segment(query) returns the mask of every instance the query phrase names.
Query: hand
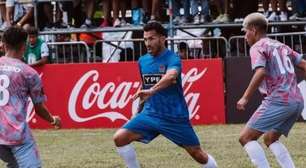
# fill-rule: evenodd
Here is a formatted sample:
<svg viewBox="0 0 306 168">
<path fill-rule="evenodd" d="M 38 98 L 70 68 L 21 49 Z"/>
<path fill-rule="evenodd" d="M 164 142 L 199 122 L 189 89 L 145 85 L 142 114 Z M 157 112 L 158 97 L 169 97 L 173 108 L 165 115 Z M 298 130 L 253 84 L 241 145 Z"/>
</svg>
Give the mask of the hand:
<svg viewBox="0 0 306 168">
<path fill-rule="evenodd" d="M 242 97 L 243 98 L 239 98 L 241 99 L 237 102 L 236 108 L 239 110 L 244 111 L 245 110 L 245 106 L 248 102 L 248 100 Z"/>
<path fill-rule="evenodd" d="M 137 92 L 132 96 L 132 100 L 136 100 L 139 96 L 139 94 L 141 90 L 140 88 L 138 91 L 137 89 Z"/>
<path fill-rule="evenodd" d="M 133 100 L 135 100 L 139 97 L 140 98 L 140 102 L 142 103 L 144 102 L 151 96 L 155 93 L 153 89 L 141 89 L 143 90 L 138 90 L 133 96 Z"/>
<path fill-rule="evenodd" d="M 52 127 L 53 125 L 55 129 L 60 129 L 61 127 L 61 120 L 59 116 L 53 116 L 52 119 L 53 117 L 53 121 L 51 123 Z"/>
<path fill-rule="evenodd" d="M 140 100 L 144 102 L 145 101 L 155 93 L 153 89 L 150 88 L 150 89 L 139 90 L 141 91 L 138 93 L 138 95 L 140 98 Z"/>
</svg>

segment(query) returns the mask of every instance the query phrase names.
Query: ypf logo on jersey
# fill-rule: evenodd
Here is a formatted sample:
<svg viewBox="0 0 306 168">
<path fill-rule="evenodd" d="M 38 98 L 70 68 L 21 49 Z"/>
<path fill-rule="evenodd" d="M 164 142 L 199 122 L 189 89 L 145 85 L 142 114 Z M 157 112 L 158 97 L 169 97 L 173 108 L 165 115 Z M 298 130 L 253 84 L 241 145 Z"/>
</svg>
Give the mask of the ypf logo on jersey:
<svg viewBox="0 0 306 168">
<path fill-rule="evenodd" d="M 141 75 L 143 76 L 143 84 L 146 86 L 151 86 L 155 85 L 158 81 L 159 82 L 162 77 L 163 74 L 145 74 Z"/>
</svg>

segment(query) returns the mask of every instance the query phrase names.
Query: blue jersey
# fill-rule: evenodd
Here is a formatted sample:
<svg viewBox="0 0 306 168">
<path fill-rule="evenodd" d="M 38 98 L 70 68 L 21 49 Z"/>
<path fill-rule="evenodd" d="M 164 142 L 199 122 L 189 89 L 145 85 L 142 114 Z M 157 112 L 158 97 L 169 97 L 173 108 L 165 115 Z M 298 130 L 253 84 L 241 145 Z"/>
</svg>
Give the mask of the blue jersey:
<svg viewBox="0 0 306 168">
<path fill-rule="evenodd" d="M 167 49 L 166 49 L 158 56 L 153 56 L 149 54 L 140 57 L 139 62 L 139 66 L 143 84 L 143 89 L 148 89 L 155 85 L 162 77 L 167 71 L 171 69 L 175 69 L 179 75 L 176 80 L 176 83 L 169 86 L 168 87 L 157 92 L 153 95 L 145 102 L 144 107 L 142 112 L 149 115 L 171 120 L 175 120 L 179 121 L 184 120 L 189 120 L 189 116 L 188 109 L 186 102 L 184 98 L 182 85 L 181 80 L 181 62 L 179 56 L 173 52 Z"/>
</svg>

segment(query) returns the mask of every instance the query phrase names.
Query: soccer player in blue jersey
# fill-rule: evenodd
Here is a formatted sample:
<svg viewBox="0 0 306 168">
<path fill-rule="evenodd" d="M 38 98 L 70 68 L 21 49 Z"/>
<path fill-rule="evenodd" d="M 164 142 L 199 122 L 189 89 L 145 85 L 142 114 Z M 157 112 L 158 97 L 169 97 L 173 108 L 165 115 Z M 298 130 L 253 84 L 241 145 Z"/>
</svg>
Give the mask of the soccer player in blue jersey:
<svg viewBox="0 0 306 168">
<path fill-rule="evenodd" d="M 261 93 L 265 95 L 265 97 L 262 103 L 254 113 L 241 133 L 239 141 L 246 151 L 252 162 L 257 168 L 268 168 L 270 167 L 264 152 L 261 146 L 257 141 L 260 136 L 263 135 L 265 145 L 269 148 L 276 158 L 279 164 L 283 168 L 293 168 L 295 167 L 291 157 L 287 149 L 279 140 L 280 136 L 283 135 L 288 136 L 288 134 L 293 125 L 300 115 L 304 106 L 303 98 L 297 84 L 296 76 L 294 66 L 295 65 L 304 71 L 305 76 L 306 78 L 306 61 L 302 58 L 302 54 L 296 52 L 286 45 L 275 40 L 268 38 L 266 34 L 268 23 L 264 16 L 259 13 L 252 13 L 245 18 L 243 24 L 243 29 L 245 32 L 245 39 L 251 47 L 250 52 L 252 68 L 255 72 L 248 87 L 242 97 L 237 103 L 237 108 L 240 110 L 244 110 L 247 103 L 254 92 L 258 88 Z"/>
<path fill-rule="evenodd" d="M 140 141 L 144 143 L 148 143 L 160 134 L 161 134 L 174 143 L 183 148 L 198 162 L 202 165 L 201 168 L 216 168 L 217 166 L 215 159 L 210 155 L 201 149 L 199 141 L 193 129 L 189 120 L 189 114 L 187 105 L 184 98 L 182 85 L 181 82 L 181 62 L 179 56 L 165 47 L 166 35 L 167 37 L 166 31 L 161 24 L 155 22 L 151 22 L 144 26 L 144 39 L 147 50 L 148 53 L 139 59 L 139 66 L 142 78 L 143 88 L 136 93 L 134 98 L 140 98 L 144 103 L 142 110 L 137 116 L 128 122 L 114 134 L 114 140 L 118 153 L 124 160 L 128 168 L 140 168 L 139 164 L 136 158 L 136 154 L 134 149 L 130 143 L 134 141 Z"/>
</svg>

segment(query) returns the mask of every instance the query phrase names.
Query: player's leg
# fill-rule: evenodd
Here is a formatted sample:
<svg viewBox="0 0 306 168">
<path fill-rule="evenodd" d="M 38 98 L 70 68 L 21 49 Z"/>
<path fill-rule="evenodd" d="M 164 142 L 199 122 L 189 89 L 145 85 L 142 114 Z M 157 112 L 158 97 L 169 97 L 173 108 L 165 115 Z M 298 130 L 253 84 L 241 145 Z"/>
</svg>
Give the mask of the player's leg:
<svg viewBox="0 0 306 168">
<path fill-rule="evenodd" d="M 275 105 L 269 101 L 263 101 L 263 102 L 256 111 L 255 111 L 245 127 L 241 132 L 240 136 L 239 141 L 246 151 L 251 160 L 253 164 L 260 168 L 263 167 L 269 167 L 269 164 L 265 155 L 265 153 L 262 147 L 257 141 L 257 140 L 263 133 L 271 131 L 275 126 L 277 124 L 278 120 L 274 119 L 278 116 L 277 112 L 279 104 L 275 104 Z"/>
<path fill-rule="evenodd" d="M 217 164 L 214 158 L 201 149 L 199 140 L 189 121 L 176 122 L 172 122 L 167 120 L 161 120 L 160 125 L 160 130 L 161 134 L 179 146 L 184 148 L 191 156 L 191 157 L 199 163 L 203 165 L 203 168 L 216 168 Z"/>
<path fill-rule="evenodd" d="M 138 161 L 136 157 L 136 153 L 133 147 L 130 143 L 134 141 L 141 141 L 147 143 L 153 139 L 159 134 L 155 131 L 155 127 L 159 124 L 155 123 L 154 124 L 154 119 L 150 118 L 142 113 L 137 116 L 124 125 L 123 128 L 119 129 L 114 135 L 113 139 L 115 144 L 117 148 L 117 151 L 119 154 L 124 160 L 128 168 L 139 168 L 140 166 Z"/>
<path fill-rule="evenodd" d="M 7 168 L 16 168 L 18 167 L 17 162 L 11 151 L 11 150 L 8 146 L 2 145 L 0 145 L 0 159 L 6 163 L 7 164 Z"/>
<path fill-rule="evenodd" d="M 113 137 L 114 142 L 117 147 L 119 147 L 127 145 L 134 141 L 138 140 L 142 137 L 141 134 L 136 133 L 124 128 L 119 128 L 121 129 L 117 130 Z"/>
<path fill-rule="evenodd" d="M 257 141 L 257 140 L 263 133 L 254 129 L 250 128 L 247 125 L 241 132 L 239 140 L 240 144 L 241 144 L 251 160 L 252 163 L 259 168 L 268 168 L 270 167 L 264 151 L 262 147 Z"/>
<path fill-rule="evenodd" d="M 23 144 L 14 146 L 11 147 L 11 151 L 15 158 L 19 167 L 41 168 L 41 160 L 39 155 L 38 148 L 34 140 L 32 139 L 28 139 L 30 140 L 26 140 Z"/>
<path fill-rule="evenodd" d="M 239 141 L 242 146 L 244 146 L 249 142 L 253 141 L 257 141 L 263 133 L 263 132 L 256 130 L 247 126 L 245 126 L 240 133 Z"/>
<path fill-rule="evenodd" d="M 263 103 L 253 114 L 251 118 L 249 120 L 247 124 L 242 130 L 240 134 L 239 141 L 242 146 L 247 153 L 251 161 L 256 167 L 261 168 L 268 168 L 270 167 L 264 151 L 261 145 L 257 141 L 264 132 L 266 122 L 267 121 L 263 119 L 266 109 L 267 111 L 266 103 Z"/>
<path fill-rule="evenodd" d="M 214 158 L 209 154 L 202 150 L 200 146 L 183 146 L 183 147 L 190 155 L 195 160 L 201 164 L 202 164 L 202 168 L 217 168 L 217 164 Z"/>
<path fill-rule="evenodd" d="M 267 146 L 271 151 L 274 155 L 279 164 L 282 168 L 293 168 L 295 167 L 292 159 L 287 149 L 279 140 L 279 139 L 282 134 L 277 132 L 272 131 L 264 134 L 264 141 Z"/>
<path fill-rule="evenodd" d="M 136 153 L 134 148 L 130 143 L 141 138 L 141 135 L 130 131 L 126 129 L 122 128 L 121 127 L 114 135 L 114 142 L 117 148 L 117 151 L 119 155 L 123 158 L 128 168 L 139 168 L 140 166 L 138 161 L 136 157 Z"/>
<path fill-rule="evenodd" d="M 273 108 L 275 109 L 274 114 L 276 114 L 273 118 L 276 122 L 272 130 L 264 134 L 264 142 L 266 145 L 272 152 L 276 158 L 279 164 L 282 168 L 295 168 L 294 163 L 287 149 L 279 140 L 280 136 L 283 135 L 288 136 L 289 133 L 292 127 L 300 115 L 303 109 L 303 102 L 291 102 L 287 105 L 279 106 L 281 105 L 279 105 Z"/>
</svg>

